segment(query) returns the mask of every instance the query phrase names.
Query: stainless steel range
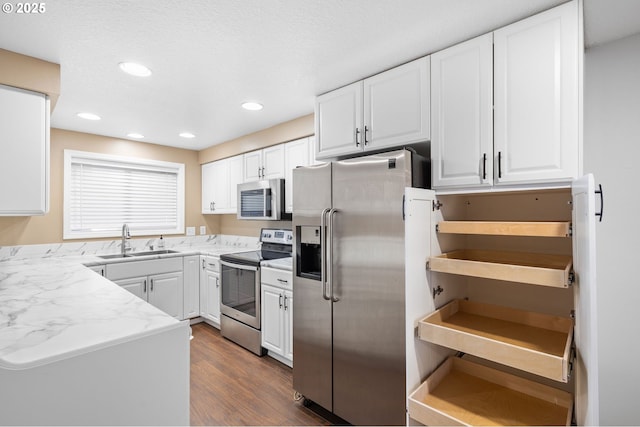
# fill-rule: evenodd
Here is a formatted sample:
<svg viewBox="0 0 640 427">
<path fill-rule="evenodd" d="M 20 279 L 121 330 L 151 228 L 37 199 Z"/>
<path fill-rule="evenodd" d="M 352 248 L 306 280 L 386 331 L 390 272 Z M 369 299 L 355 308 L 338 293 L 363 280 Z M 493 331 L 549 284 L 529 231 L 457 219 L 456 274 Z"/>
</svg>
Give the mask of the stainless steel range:
<svg viewBox="0 0 640 427">
<path fill-rule="evenodd" d="M 291 230 L 285 229 L 263 228 L 260 235 L 261 250 L 233 253 L 221 255 L 221 332 L 224 337 L 246 348 L 256 354 L 262 356 L 265 352 L 261 345 L 261 323 L 260 300 L 261 290 L 260 261 L 291 257 L 293 237 Z"/>
</svg>

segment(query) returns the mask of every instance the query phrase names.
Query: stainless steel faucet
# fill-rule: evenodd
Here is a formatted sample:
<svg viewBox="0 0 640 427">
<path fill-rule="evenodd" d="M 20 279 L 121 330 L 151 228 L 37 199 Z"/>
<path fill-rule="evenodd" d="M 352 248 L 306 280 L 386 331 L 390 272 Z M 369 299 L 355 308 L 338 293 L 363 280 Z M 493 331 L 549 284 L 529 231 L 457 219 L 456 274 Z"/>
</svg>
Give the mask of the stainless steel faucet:
<svg viewBox="0 0 640 427">
<path fill-rule="evenodd" d="M 123 256 L 127 253 L 125 252 L 131 251 L 130 242 L 129 243 L 130 236 L 131 238 L 128 224 L 124 223 L 122 229 L 122 235 L 121 252 Z"/>
</svg>

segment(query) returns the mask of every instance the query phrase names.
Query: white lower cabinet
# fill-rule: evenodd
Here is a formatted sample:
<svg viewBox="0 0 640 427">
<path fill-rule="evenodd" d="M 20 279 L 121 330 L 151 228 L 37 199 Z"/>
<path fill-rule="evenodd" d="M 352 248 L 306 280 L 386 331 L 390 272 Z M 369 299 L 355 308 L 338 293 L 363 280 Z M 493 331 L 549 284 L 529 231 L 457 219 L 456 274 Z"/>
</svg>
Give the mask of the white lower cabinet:
<svg viewBox="0 0 640 427">
<path fill-rule="evenodd" d="M 217 257 L 205 256 L 200 256 L 200 316 L 216 327 L 220 328 L 220 277 L 219 260 Z"/>
<path fill-rule="evenodd" d="M 184 319 L 183 306 L 183 257 L 174 257 L 172 258 L 126 262 L 106 265 L 106 277 L 130 292 L 160 309 L 166 313 L 180 320 Z"/>
<path fill-rule="evenodd" d="M 192 256 L 187 256 L 183 258 L 184 288 L 183 301 L 184 307 L 183 306 L 184 319 L 190 319 L 200 316 L 200 255 L 194 255 Z"/>
<path fill-rule="evenodd" d="M 261 314 L 262 346 L 267 349 L 270 356 L 289 366 L 293 365 L 293 342 L 292 338 L 293 310 L 292 272 L 264 267 L 263 266 L 261 278 Z"/>
</svg>

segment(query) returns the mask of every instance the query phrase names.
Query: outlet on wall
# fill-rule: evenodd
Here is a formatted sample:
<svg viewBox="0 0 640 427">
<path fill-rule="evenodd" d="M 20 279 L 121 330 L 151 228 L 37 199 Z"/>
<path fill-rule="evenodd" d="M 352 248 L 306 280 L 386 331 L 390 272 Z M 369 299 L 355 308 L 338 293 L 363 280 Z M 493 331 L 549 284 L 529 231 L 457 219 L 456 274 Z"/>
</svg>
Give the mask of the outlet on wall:
<svg viewBox="0 0 640 427">
<path fill-rule="evenodd" d="M 186 235 L 189 236 L 195 236 L 195 227 L 187 227 L 186 230 Z"/>
<path fill-rule="evenodd" d="M 206 233 L 206 226 L 200 226 L 200 235 L 205 235 Z"/>
</svg>

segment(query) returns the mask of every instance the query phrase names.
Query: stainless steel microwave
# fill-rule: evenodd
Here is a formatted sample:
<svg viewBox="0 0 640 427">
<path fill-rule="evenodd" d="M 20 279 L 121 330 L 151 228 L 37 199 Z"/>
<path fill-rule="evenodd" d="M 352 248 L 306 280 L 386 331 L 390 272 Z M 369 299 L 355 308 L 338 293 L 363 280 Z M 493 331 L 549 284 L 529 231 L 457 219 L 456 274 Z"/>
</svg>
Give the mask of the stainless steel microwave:
<svg viewBox="0 0 640 427">
<path fill-rule="evenodd" d="M 284 211 L 284 179 L 270 179 L 240 184 L 237 187 L 237 196 L 238 206 L 237 219 L 262 220 L 278 220 L 283 219 Z"/>
</svg>

